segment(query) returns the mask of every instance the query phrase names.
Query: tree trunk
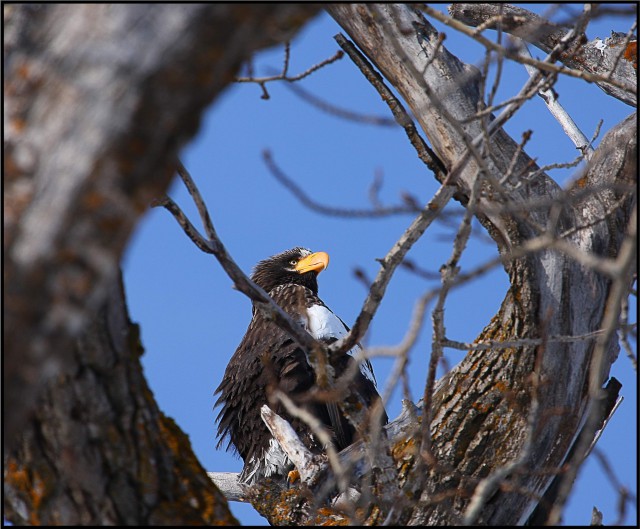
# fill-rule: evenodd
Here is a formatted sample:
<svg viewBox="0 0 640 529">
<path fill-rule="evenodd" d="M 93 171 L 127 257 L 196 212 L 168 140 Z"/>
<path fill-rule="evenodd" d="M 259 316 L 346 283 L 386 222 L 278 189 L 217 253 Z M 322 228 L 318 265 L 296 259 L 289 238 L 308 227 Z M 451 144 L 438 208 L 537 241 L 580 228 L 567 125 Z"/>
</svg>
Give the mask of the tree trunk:
<svg viewBox="0 0 640 529">
<path fill-rule="evenodd" d="M 4 398 L 3 447 L 10 448 L 27 420 L 39 391 L 50 377 L 73 371 L 72 346 L 105 299 L 108 288 L 117 275 L 121 255 L 137 219 L 155 198 L 161 197 L 175 172 L 178 150 L 196 133 L 202 112 L 231 80 L 238 67 L 253 51 L 289 38 L 319 7 L 299 5 L 281 5 L 179 4 L 8 5 L 4 5 L 5 115 L 4 173 Z"/>
<path fill-rule="evenodd" d="M 234 78 L 237 69 L 254 51 L 288 39 L 318 10 L 318 6 L 293 5 L 163 4 L 4 5 L 5 117 L 4 170 L 4 268 L 3 447 L 5 464 L 4 505 L 6 518 L 17 524 L 235 524 L 223 499 L 195 458 L 185 435 L 159 411 L 141 373 L 137 336 L 128 321 L 123 293 L 117 287 L 121 254 L 139 216 L 165 191 L 175 171 L 179 149 L 196 133 L 202 112 Z"/>
<path fill-rule="evenodd" d="M 491 155 L 469 155 L 469 150 L 478 149 L 485 125 L 491 132 L 496 120 L 468 119 L 483 107 L 474 69 L 438 46 L 437 32 L 420 13 L 405 5 L 337 5 L 326 8 L 407 102 L 438 155 L 454 177 L 462 203 L 470 202 L 477 177 L 482 179 L 482 194 L 475 204 L 477 214 L 505 257 L 511 285 L 499 312 L 479 336 L 477 342 L 541 339 L 543 345 L 497 348 L 473 351 L 440 382 L 426 406 L 433 413 L 430 431 L 431 456 L 426 472 L 418 451 L 402 450 L 404 491 L 413 500 L 401 503 L 392 516 L 393 523 L 435 525 L 460 523 L 479 480 L 520 458 L 518 471 L 505 475 L 511 488 L 495 486 L 473 521 L 482 524 L 507 525 L 524 522 L 562 464 L 588 412 L 590 375 L 598 387 L 605 382 L 619 346 L 610 332 L 600 357 L 592 359 L 596 340 L 546 341 L 549 336 L 582 336 L 602 328 L 611 287 L 611 279 L 550 246 L 517 257 L 519 249 L 551 225 L 550 238 L 560 238 L 587 255 L 616 259 L 624 238 L 635 202 L 632 193 L 615 193 L 616 185 L 631 187 L 637 171 L 637 146 L 635 116 L 631 116 L 605 136 L 580 183 L 601 191 L 562 201 L 559 187 L 535 166 L 502 129 L 495 130 L 485 151 Z M 494 186 L 504 175 L 516 155 L 515 171 L 499 190 Z M 414 446 L 420 446 L 418 432 L 414 433 Z M 628 286 L 631 274 L 619 278 Z M 619 304 L 607 308 L 619 314 Z M 524 453 L 526 438 L 533 437 Z M 413 458 L 408 471 L 406 456 Z M 532 417 L 535 431 L 529 431 Z"/>
<path fill-rule="evenodd" d="M 209 479 L 191 449 L 188 437 L 160 411 L 145 380 L 140 360 L 143 350 L 139 340 L 139 327 L 129 321 L 122 284 L 119 280 L 108 291 L 107 300 L 83 335 L 77 341 L 72 360 L 77 367 L 73 372 L 55 377 L 38 398 L 36 410 L 23 433 L 18 450 L 7 459 L 5 467 L 5 514 L 13 523 L 35 525 L 158 525 L 213 524 L 238 525 L 228 509 L 227 501 Z"/>
</svg>

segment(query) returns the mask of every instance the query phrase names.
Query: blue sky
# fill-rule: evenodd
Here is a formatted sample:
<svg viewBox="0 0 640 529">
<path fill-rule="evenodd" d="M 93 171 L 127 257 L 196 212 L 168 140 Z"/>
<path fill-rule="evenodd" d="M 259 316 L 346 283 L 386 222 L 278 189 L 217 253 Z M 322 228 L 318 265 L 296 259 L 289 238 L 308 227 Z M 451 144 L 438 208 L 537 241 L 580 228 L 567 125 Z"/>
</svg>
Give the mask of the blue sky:
<svg viewBox="0 0 640 529">
<path fill-rule="evenodd" d="M 228 88 L 203 117 L 199 134 L 184 150 L 181 158 L 202 192 L 218 234 L 237 263 L 248 273 L 258 260 L 297 245 L 329 253 L 332 263 L 319 277 L 321 298 L 348 324 L 353 323 L 365 299 L 365 288 L 352 274 L 355 267 L 363 269 L 372 280 L 379 268 L 376 259 L 384 256 L 414 218 L 410 214 L 380 219 L 348 219 L 324 216 L 307 209 L 272 177 L 262 159 L 262 151 L 269 148 L 279 166 L 319 203 L 346 208 L 370 208 L 368 192 L 376 174 L 384 177 L 379 199 L 386 205 L 399 204 L 405 191 L 425 203 L 439 187 L 431 173 L 421 164 L 402 129 L 356 124 L 326 114 L 298 99 L 283 83 L 269 83 L 270 100 L 262 100 L 259 86 L 239 83 Z M 166 210 L 154 209 L 142 219 L 128 249 L 123 269 L 131 318 L 141 324 L 145 374 L 162 410 L 174 419 L 187 434 L 200 461 L 210 471 L 240 471 L 242 460 L 216 448 L 214 391 L 251 318 L 250 301 L 232 288 L 232 283 L 214 258 L 197 249 Z M 623 352 L 611 371 L 622 383 L 625 400 L 597 445 L 607 456 L 619 480 L 636 494 L 637 422 L 636 376 Z M 509 284 L 505 272 L 498 268 L 473 283 L 451 293 L 444 316 L 448 338 L 471 342 L 497 311 Z M 347 57 L 303 80 L 301 87 L 339 106 L 371 115 L 389 116 L 388 108 Z M 403 339 L 417 298 L 437 284 L 400 269 L 396 272 L 364 343 L 393 346 Z M 533 99 L 505 126 L 516 139 L 527 129 L 535 131 L 526 151 L 542 165 L 573 160 L 577 152 L 539 98 Z M 602 92 L 598 87 L 563 78 L 556 86 L 561 102 L 589 138 L 602 118 L 603 133 L 633 110 Z M 593 505 L 605 513 L 605 524 L 614 522 L 617 496 L 599 464 L 592 456 L 581 472 L 565 514 L 565 524 L 588 524 Z M 341 30 L 329 16 L 321 13 L 292 43 L 290 74 L 297 74 L 335 53 L 339 48 L 332 37 Z M 452 224 L 435 223 L 407 256 L 423 268 L 435 273 L 450 257 L 452 236 L 460 220 L 456 215 Z M 412 353 L 408 370 L 413 400 L 419 400 L 424 386 L 431 339 L 430 319 Z M 497 254 L 495 245 L 476 223 L 475 235 L 461 261 L 463 273 Z M 480 65 L 483 52 L 448 28 L 445 46 L 464 61 Z M 528 77 L 523 67 L 507 63 L 498 100 L 515 95 Z M 256 56 L 256 73 L 262 75 L 282 66 L 282 46 Z M 176 178 L 169 193 L 198 227 L 199 218 L 185 189 Z M 629 20 L 607 19 L 590 26 L 588 37 L 607 37 L 611 29 L 627 32 Z M 231 503 L 231 510 L 243 524 L 267 524 L 248 504 Z M 385 387 L 393 360 L 380 358 L 372 360 L 380 389 Z M 401 393 L 397 388 L 386 406 L 391 419 L 399 414 Z M 463 358 L 464 351 L 445 350 L 446 359 L 452 367 Z M 555 170 L 548 174 L 564 184 L 573 171 Z M 635 523 L 638 515 L 632 509 L 625 522 Z M 460 207 L 453 203 L 449 210 L 460 213 Z M 542 58 L 542 53 L 532 48 L 533 57 Z"/>
</svg>

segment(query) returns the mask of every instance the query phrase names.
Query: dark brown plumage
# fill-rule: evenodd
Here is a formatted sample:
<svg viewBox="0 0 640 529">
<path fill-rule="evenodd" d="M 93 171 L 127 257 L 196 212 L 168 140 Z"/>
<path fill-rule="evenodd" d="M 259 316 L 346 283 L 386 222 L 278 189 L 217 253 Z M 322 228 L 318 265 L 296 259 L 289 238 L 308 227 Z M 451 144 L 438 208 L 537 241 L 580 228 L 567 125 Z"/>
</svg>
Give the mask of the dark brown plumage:
<svg viewBox="0 0 640 529">
<path fill-rule="evenodd" d="M 285 477 L 293 467 L 262 421 L 259 408 L 268 403 L 278 413 L 289 421 L 307 447 L 316 452 L 323 450 L 305 423 L 290 416 L 280 407 L 268 402 L 269 389 L 276 387 L 294 399 L 314 387 L 315 375 L 303 350 L 282 330 L 254 307 L 253 316 L 245 335 L 227 366 L 222 382 L 215 392 L 220 395 L 215 405 L 222 407 L 218 415 L 218 448 L 228 436 L 228 448 L 232 447 L 240 454 L 245 464 L 240 478 L 249 485 L 265 477 Z M 329 343 L 348 332 L 347 327 L 324 304 L 318 296 L 317 274 L 328 265 L 328 255 L 322 252 L 312 254 L 309 250 L 297 247 L 266 259 L 256 265 L 252 278 L 261 287 L 289 314 L 300 322 L 312 335 Z M 355 436 L 355 427 L 340 413 L 337 403 L 307 402 L 301 403 L 318 418 L 332 434 L 334 444 L 340 450 L 351 444 Z M 350 388 L 369 408 L 379 398 L 370 365 L 367 361 L 356 374 Z M 348 353 L 331 359 L 336 376 L 340 376 L 353 360 Z M 388 420 L 384 413 L 383 422 Z"/>
</svg>

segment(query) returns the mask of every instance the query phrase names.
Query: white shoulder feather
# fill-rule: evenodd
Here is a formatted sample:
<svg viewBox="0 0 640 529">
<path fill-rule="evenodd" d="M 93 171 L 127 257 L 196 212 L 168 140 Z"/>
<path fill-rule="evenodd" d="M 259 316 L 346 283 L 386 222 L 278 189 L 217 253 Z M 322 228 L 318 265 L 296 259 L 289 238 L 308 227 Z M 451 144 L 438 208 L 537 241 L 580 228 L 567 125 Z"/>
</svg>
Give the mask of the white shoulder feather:
<svg viewBox="0 0 640 529">
<path fill-rule="evenodd" d="M 332 338 L 339 339 L 347 335 L 348 331 L 344 323 L 327 307 L 321 304 L 317 304 L 307 308 L 307 313 L 308 323 L 305 327 L 310 334 L 315 338 L 319 340 L 327 340 Z M 375 378 L 369 361 L 360 362 L 360 372 L 375 385 Z M 361 350 L 361 346 L 357 345 L 348 351 L 349 356 L 355 357 Z"/>
</svg>

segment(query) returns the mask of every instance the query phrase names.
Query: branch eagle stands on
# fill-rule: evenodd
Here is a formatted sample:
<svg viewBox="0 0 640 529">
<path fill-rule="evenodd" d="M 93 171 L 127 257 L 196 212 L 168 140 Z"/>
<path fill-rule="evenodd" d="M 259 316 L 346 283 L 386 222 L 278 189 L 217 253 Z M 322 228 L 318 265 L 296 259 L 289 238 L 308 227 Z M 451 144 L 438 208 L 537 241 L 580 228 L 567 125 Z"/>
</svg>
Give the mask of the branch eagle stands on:
<svg viewBox="0 0 640 529">
<path fill-rule="evenodd" d="M 309 394 L 316 386 L 316 374 L 305 351 L 283 330 L 254 306 L 252 319 L 244 336 L 229 363 L 216 393 L 219 397 L 215 405 L 222 407 L 217 417 L 219 442 L 219 448 L 228 437 L 227 449 L 232 448 L 242 457 L 244 464 L 239 480 L 250 486 L 265 479 L 285 479 L 294 466 L 262 421 L 260 410 L 267 403 L 274 411 L 288 420 L 304 444 L 314 453 L 322 453 L 322 443 L 304 421 L 287 413 L 280 403 L 270 399 L 271 391 L 278 389 L 319 420 L 329 433 L 337 450 L 343 450 L 358 438 L 356 429 L 337 403 L 345 401 L 345 392 L 334 390 L 329 398 L 313 399 Z M 318 297 L 317 275 L 329 265 L 329 255 L 323 252 L 313 253 L 306 248 L 296 247 L 260 261 L 255 267 L 251 279 L 266 291 L 280 307 L 297 321 L 316 339 L 329 344 L 347 334 L 349 329 Z M 366 359 L 360 365 L 346 391 L 356 397 L 369 409 L 380 399 L 371 365 Z M 346 353 L 330 356 L 329 361 L 337 378 L 344 374 L 354 361 L 352 356 L 361 348 L 357 345 Z M 383 412 L 381 420 L 384 425 L 388 422 L 387 414 Z"/>
</svg>

